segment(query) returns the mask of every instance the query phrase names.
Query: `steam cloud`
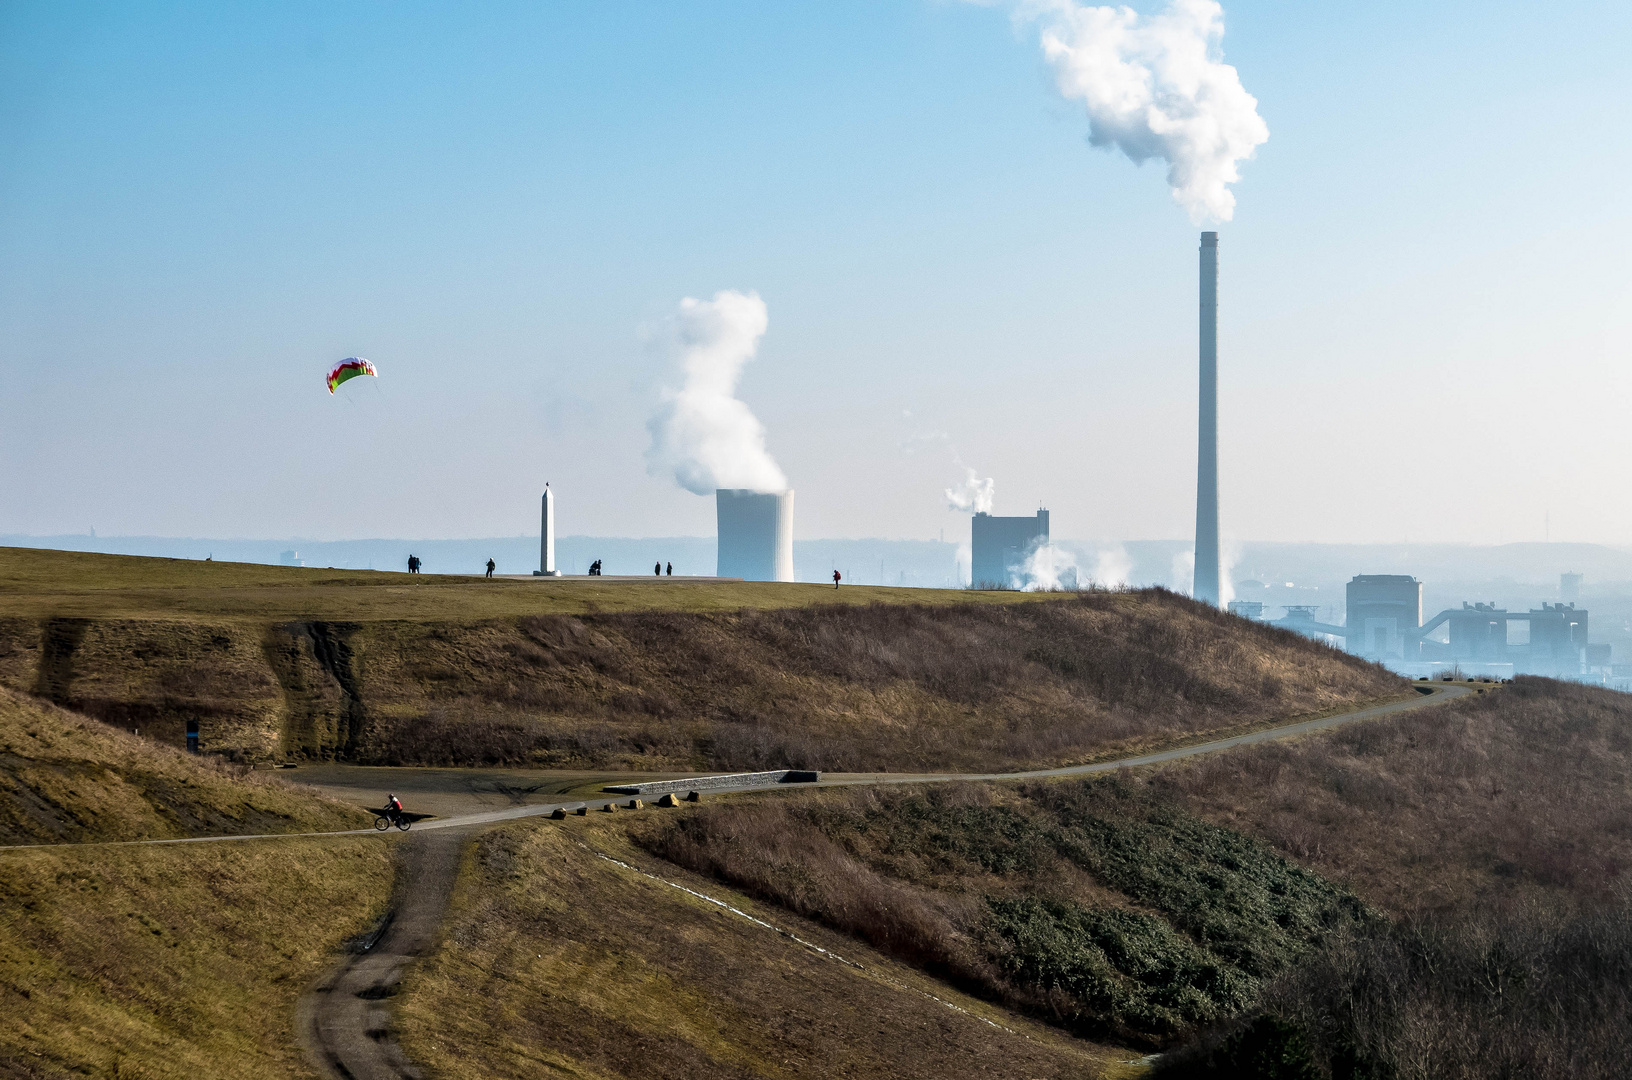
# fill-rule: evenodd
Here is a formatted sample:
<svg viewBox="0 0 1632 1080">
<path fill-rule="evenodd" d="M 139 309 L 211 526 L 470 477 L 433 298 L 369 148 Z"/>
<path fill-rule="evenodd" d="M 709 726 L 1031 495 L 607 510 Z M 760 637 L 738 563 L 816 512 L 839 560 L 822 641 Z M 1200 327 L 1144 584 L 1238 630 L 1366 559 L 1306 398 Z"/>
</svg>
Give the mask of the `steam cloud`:
<svg viewBox="0 0 1632 1080">
<path fill-rule="evenodd" d="M 718 488 L 742 488 L 762 492 L 785 492 L 788 479 L 766 450 L 764 426 L 735 395 L 742 368 L 754 355 L 768 324 L 767 306 L 757 293 L 724 290 L 708 301 L 684 298 L 671 323 L 674 347 L 685 379 L 680 390 L 665 389 L 661 408 L 647 424 L 653 441 L 647 453 L 648 469 L 653 476 L 671 474 L 679 485 L 698 495 L 710 495 Z"/>
<path fill-rule="evenodd" d="M 1064 589 L 1073 590 L 1079 587 L 1079 571 L 1075 557 L 1070 551 L 1044 542 L 1033 547 L 1022 566 L 1011 574 L 1011 587 L 1024 591 L 1050 591 Z"/>
<path fill-rule="evenodd" d="M 974 469 L 966 467 L 966 479 L 958 487 L 945 489 L 945 497 L 950 508 L 957 511 L 990 513 L 993 505 L 995 482 L 993 478 L 980 478 Z"/>
<path fill-rule="evenodd" d="M 1108 588 L 1121 588 L 1127 585 L 1133 569 L 1132 561 L 1125 548 L 1120 542 L 1097 551 L 1092 578 L 1095 584 Z"/>
<path fill-rule="evenodd" d="M 1176 200 L 1197 224 L 1232 219 L 1236 199 L 1227 185 L 1239 179 L 1238 164 L 1269 138 L 1268 126 L 1257 113 L 1257 100 L 1244 90 L 1235 67 L 1222 63 L 1223 9 L 1216 0 L 1173 0 L 1162 14 L 1145 19 L 1129 7 L 1087 6 L 1072 0 L 1016 0 L 1016 17 L 1041 23 L 1040 43 L 1062 97 L 1085 104 L 1090 124 L 1089 144 L 1102 148 L 1116 147 L 1137 165 L 1156 157 L 1168 164 L 1168 183 Z"/>
</svg>

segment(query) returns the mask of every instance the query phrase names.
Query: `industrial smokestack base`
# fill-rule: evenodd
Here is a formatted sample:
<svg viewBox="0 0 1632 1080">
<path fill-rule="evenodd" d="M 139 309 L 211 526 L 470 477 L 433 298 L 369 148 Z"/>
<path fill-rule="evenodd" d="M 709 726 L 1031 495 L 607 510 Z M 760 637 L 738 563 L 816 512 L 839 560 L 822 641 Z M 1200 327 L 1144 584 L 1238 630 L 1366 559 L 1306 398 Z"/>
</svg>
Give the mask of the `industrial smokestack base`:
<svg viewBox="0 0 1632 1080">
<path fill-rule="evenodd" d="M 723 489 L 717 489 L 717 574 L 721 577 L 735 577 L 750 581 L 794 582 L 792 550 L 792 521 L 794 492 L 762 493 L 744 489 Z"/>
<path fill-rule="evenodd" d="M 1200 331 L 1198 437 L 1198 471 L 1195 550 L 1192 597 L 1216 607 L 1221 603 L 1217 442 L 1217 328 L 1218 236 L 1217 232 L 1202 232 L 1200 252 Z"/>
</svg>

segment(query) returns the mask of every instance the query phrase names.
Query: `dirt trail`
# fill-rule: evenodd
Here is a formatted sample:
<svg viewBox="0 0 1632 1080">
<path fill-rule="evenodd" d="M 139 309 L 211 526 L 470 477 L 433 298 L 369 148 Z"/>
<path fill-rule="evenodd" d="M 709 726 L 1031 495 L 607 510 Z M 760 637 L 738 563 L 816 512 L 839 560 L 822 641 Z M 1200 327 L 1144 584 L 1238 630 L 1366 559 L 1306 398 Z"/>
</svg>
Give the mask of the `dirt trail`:
<svg viewBox="0 0 1632 1080">
<path fill-rule="evenodd" d="M 299 1026 L 315 1065 L 339 1080 L 421 1080 L 423 1075 L 392 1040 L 390 998 L 394 995 L 407 965 L 433 945 L 451 896 L 465 841 L 485 825 L 553 812 L 557 808 L 595 807 L 617 800 L 601 799 L 516 807 L 422 823 L 403 843 L 392 910 L 378 939 L 364 952 L 349 958 L 322 984 L 302 999 Z M 1431 693 L 1412 699 L 1118 761 L 1016 774 L 858 775 L 825 778 L 822 783 L 838 786 L 931 782 L 962 778 L 989 779 L 1083 775 L 1179 759 L 1272 739 L 1289 737 L 1418 708 L 1472 692 L 1461 686 L 1434 686 Z"/>
<path fill-rule="evenodd" d="M 351 1080 L 419 1080 L 423 1075 L 401 1052 L 391 1035 L 390 999 L 396 992 L 406 965 L 433 946 L 452 894 L 463 846 L 475 829 L 461 827 L 416 834 L 402 841 L 398 851 L 400 861 L 392 907 L 382 930 L 364 951 L 350 958 L 301 1000 L 298 1028 L 313 1063 L 330 1076 Z"/>
</svg>

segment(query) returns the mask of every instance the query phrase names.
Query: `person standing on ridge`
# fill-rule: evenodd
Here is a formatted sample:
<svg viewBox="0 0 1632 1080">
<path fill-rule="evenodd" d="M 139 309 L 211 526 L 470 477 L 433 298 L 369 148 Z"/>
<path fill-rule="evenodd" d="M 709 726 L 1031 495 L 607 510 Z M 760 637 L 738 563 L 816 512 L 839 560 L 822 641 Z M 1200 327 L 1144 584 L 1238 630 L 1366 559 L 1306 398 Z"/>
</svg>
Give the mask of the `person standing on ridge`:
<svg viewBox="0 0 1632 1080">
<path fill-rule="evenodd" d="M 415 555 L 410 554 L 407 565 L 410 572 L 417 575 L 420 572 L 421 560 Z"/>
<path fill-rule="evenodd" d="M 654 576 L 662 576 L 662 563 L 660 562 L 654 564 Z"/>
<path fill-rule="evenodd" d="M 672 566 L 672 562 L 666 564 L 666 576 L 672 576 L 673 571 Z"/>
<path fill-rule="evenodd" d="M 490 580 L 494 575 L 496 567 L 495 561 L 490 558 L 486 563 L 486 572 L 485 577 Z"/>
<path fill-rule="evenodd" d="M 832 574 L 835 589 L 838 590 L 841 577 L 840 572 L 835 569 Z"/>
</svg>

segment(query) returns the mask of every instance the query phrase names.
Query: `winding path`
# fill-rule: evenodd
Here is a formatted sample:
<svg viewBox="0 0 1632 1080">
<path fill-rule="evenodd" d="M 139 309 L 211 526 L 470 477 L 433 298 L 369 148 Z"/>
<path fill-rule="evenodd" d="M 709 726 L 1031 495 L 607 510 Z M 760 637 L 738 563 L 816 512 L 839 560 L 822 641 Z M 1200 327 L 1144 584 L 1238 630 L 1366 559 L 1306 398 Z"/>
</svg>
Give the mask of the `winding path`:
<svg viewBox="0 0 1632 1080">
<path fill-rule="evenodd" d="M 391 1039 L 389 1002 L 408 963 L 432 946 L 451 897 L 464 841 L 482 826 L 561 811 L 594 810 L 629 796 L 530 805 L 418 823 L 399 849 L 401 860 L 392 908 L 375 940 L 363 952 L 351 956 L 301 1000 L 299 1022 L 301 1034 L 314 1063 L 339 1080 L 419 1080 L 421 1074 Z M 1070 777 L 1164 763 L 1269 741 L 1285 739 L 1430 706 L 1474 692 L 1470 686 L 1454 684 L 1417 685 L 1418 697 L 1156 752 L 1092 764 L 1010 773 L 836 774 L 797 788 Z M 338 832 L 269 834 L 119 842 L 106 845 L 215 843 L 298 837 L 375 835 L 373 828 Z M 762 783 L 722 789 L 733 793 L 763 790 L 790 790 L 786 784 Z"/>
</svg>

